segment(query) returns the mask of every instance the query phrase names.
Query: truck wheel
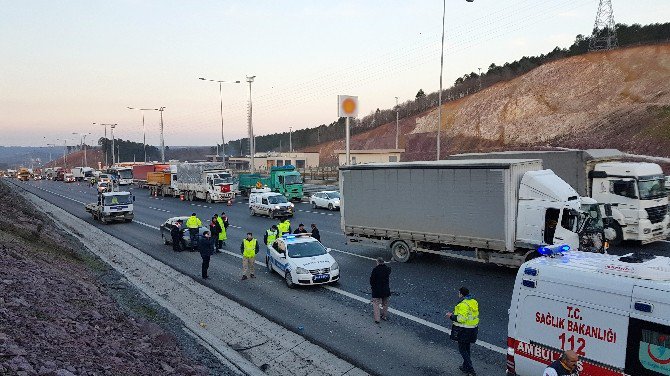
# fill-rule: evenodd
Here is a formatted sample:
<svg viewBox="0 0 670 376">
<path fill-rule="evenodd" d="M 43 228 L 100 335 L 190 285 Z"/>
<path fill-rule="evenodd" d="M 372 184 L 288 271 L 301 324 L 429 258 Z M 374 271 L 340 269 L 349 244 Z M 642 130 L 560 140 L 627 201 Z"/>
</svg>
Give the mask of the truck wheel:
<svg viewBox="0 0 670 376">
<path fill-rule="evenodd" d="M 124 220 L 126 221 L 124 222 L 129 223 L 133 221 L 133 220 L 134 219 L 128 218 Z"/>
<path fill-rule="evenodd" d="M 613 239 L 609 240 L 610 244 L 614 246 L 617 246 L 621 244 L 623 240 L 623 231 L 621 227 L 618 223 L 614 222 L 610 225 L 610 228 L 614 230 L 615 234 L 615 236 Z"/>
<path fill-rule="evenodd" d="M 411 253 L 410 247 L 403 241 L 397 241 L 391 245 L 391 254 L 393 259 L 398 262 L 402 262 L 402 263 L 406 262 L 410 259 Z"/>
<path fill-rule="evenodd" d="M 206 202 L 208 203 L 212 203 L 212 201 L 211 197 L 209 193 L 207 193 L 206 196 Z"/>
<path fill-rule="evenodd" d="M 189 193 L 189 201 L 194 201 L 195 199 L 195 192 L 191 191 Z"/>
<path fill-rule="evenodd" d="M 294 287 L 294 283 L 292 281 L 292 277 L 290 272 L 286 272 L 285 277 L 285 281 L 288 288 L 292 288 Z"/>
<path fill-rule="evenodd" d="M 100 220 L 103 224 L 107 224 L 108 223 L 107 219 L 103 216 L 102 217 L 101 215 Z"/>
</svg>

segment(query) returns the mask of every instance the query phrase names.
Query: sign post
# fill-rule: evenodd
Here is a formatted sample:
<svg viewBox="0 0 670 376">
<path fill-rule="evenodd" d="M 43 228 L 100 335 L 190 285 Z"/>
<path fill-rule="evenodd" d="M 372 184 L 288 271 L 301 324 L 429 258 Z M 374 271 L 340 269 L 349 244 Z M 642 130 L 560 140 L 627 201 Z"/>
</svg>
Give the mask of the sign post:
<svg viewBox="0 0 670 376">
<path fill-rule="evenodd" d="M 346 165 L 351 165 L 350 152 L 350 117 L 357 117 L 358 109 L 358 96 L 338 95 L 338 117 L 345 117 L 346 122 L 345 127 L 345 134 L 346 156 Z"/>
</svg>

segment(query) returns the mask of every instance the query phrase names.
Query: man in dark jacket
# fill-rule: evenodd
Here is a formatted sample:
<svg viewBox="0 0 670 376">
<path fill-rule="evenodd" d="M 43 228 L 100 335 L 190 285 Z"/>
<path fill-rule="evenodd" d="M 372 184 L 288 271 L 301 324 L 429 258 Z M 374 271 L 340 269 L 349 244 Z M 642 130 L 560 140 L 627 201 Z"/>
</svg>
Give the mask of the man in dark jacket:
<svg viewBox="0 0 670 376">
<path fill-rule="evenodd" d="M 301 236 L 299 235 L 301 234 L 306 234 L 307 232 L 308 231 L 304 228 L 304 224 L 300 223 L 298 227 L 293 233 L 295 235 Z"/>
<path fill-rule="evenodd" d="M 214 214 L 209 225 L 212 241 L 214 243 L 215 253 L 221 252 L 219 250 L 219 248 L 221 248 L 218 241 L 219 237 L 220 232 L 221 234 L 222 229 L 218 220 L 219 218 L 217 214 Z"/>
<path fill-rule="evenodd" d="M 209 231 L 205 231 L 198 241 L 198 249 L 200 253 L 202 260 L 202 275 L 201 273 L 203 279 L 208 279 L 208 269 L 211 255 L 214 253 L 214 246 L 212 241 L 211 236 Z"/>
<path fill-rule="evenodd" d="M 383 258 L 379 257 L 376 261 L 377 265 L 372 271 L 370 278 L 370 282 L 372 294 L 372 300 L 375 323 L 380 324 L 380 304 L 382 309 L 381 314 L 381 319 L 388 320 L 388 303 L 390 295 L 389 276 L 390 278 L 391 268 L 385 265 Z"/>
<path fill-rule="evenodd" d="M 170 233 L 171 235 L 173 251 L 177 252 L 181 252 L 182 248 L 182 223 L 181 221 L 177 221 L 172 227 Z"/>
<path fill-rule="evenodd" d="M 320 242 L 320 233 L 316 225 L 312 223 L 311 226 L 311 237 L 312 237 L 318 241 Z"/>
</svg>

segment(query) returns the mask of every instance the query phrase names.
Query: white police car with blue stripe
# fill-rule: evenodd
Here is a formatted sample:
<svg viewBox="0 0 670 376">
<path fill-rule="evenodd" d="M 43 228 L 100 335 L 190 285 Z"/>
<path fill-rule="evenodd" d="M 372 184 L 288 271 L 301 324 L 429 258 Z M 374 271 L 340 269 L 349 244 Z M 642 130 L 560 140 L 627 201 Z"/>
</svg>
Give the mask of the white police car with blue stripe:
<svg viewBox="0 0 670 376">
<path fill-rule="evenodd" d="M 293 287 L 297 285 L 315 285 L 331 283 L 337 283 L 340 277 L 338 264 L 329 253 L 330 249 L 325 247 L 318 241 L 307 234 L 299 235 L 290 235 L 286 234 L 267 247 L 266 254 L 266 266 L 270 272 L 274 271 L 283 276 L 288 287 Z"/>
</svg>

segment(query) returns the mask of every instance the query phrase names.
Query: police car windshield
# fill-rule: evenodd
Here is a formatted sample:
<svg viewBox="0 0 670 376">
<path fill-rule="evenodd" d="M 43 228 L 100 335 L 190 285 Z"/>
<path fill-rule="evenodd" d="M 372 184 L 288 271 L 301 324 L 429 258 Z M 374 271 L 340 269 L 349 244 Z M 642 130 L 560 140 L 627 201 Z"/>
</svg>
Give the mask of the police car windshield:
<svg viewBox="0 0 670 376">
<path fill-rule="evenodd" d="M 274 204 L 287 203 L 287 199 L 282 195 L 277 195 L 275 196 L 270 196 L 268 197 L 268 201 L 270 204 Z"/>
<path fill-rule="evenodd" d="M 318 256 L 326 254 L 326 250 L 320 243 L 315 241 L 316 242 L 297 243 L 288 245 L 288 254 L 290 258 L 298 258 Z"/>
<path fill-rule="evenodd" d="M 122 195 L 118 196 L 105 196 L 104 199 L 104 204 L 107 205 L 124 205 L 129 204 L 133 201 L 132 200 L 130 195 Z"/>
</svg>

